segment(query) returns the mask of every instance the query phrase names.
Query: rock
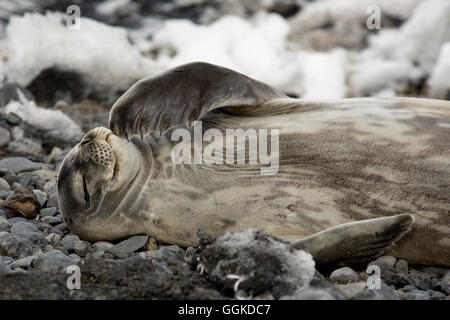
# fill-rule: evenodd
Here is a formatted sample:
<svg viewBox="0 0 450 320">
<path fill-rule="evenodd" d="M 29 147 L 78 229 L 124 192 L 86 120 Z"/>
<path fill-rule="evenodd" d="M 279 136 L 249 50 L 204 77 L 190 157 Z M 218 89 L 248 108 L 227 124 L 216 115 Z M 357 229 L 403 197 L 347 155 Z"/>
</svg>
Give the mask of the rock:
<svg viewBox="0 0 450 320">
<path fill-rule="evenodd" d="M 24 217 L 31 218 L 35 217 L 39 211 L 41 207 L 40 203 L 38 201 L 36 196 L 33 192 L 28 189 L 24 187 L 20 187 L 14 191 L 14 193 L 11 198 L 9 198 L 5 201 L 3 205 L 7 208 L 24 216 Z"/>
<path fill-rule="evenodd" d="M 343 285 L 338 285 L 338 289 L 349 299 L 353 299 L 356 295 L 364 291 L 364 289 L 368 287 L 367 286 L 365 282 L 353 282 L 355 283 L 350 283 Z"/>
<path fill-rule="evenodd" d="M 37 229 L 37 228 L 34 224 L 27 222 L 17 222 L 11 226 L 11 234 L 25 238 L 29 239 L 30 240 L 34 243 L 39 244 L 42 242 L 43 237 L 43 233 Z"/>
<path fill-rule="evenodd" d="M 14 182 L 11 186 L 11 189 L 14 190 L 18 189 L 19 188 L 23 186 L 18 182 Z"/>
<path fill-rule="evenodd" d="M 81 257 L 78 255 L 74 253 L 70 254 L 68 256 L 71 260 L 72 258 L 73 263 L 76 264 L 81 261 Z"/>
<path fill-rule="evenodd" d="M 42 208 L 43 207 L 44 207 L 48 199 L 48 197 L 47 193 L 37 189 L 34 189 L 33 192 L 36 196 L 37 200 Z"/>
<path fill-rule="evenodd" d="M 158 250 L 158 245 L 156 239 L 152 237 L 149 237 L 144 247 L 144 250 L 147 251 L 154 250 Z"/>
<path fill-rule="evenodd" d="M 4 275 L 10 272 L 10 270 L 5 264 L 3 260 L 3 257 L 0 256 L 0 278 L 3 274 Z"/>
<path fill-rule="evenodd" d="M 54 228 L 59 231 L 63 232 L 67 229 L 67 225 L 63 222 L 63 223 L 56 225 Z"/>
<path fill-rule="evenodd" d="M 445 294 L 446 295 L 450 295 L 450 285 L 447 284 L 443 281 L 439 281 L 433 288 L 433 290 L 439 291 Z"/>
<path fill-rule="evenodd" d="M 63 240 L 60 242 L 66 250 L 74 250 L 75 244 L 75 242 L 80 240 L 78 236 L 74 235 L 66 235 Z"/>
<path fill-rule="evenodd" d="M 58 217 L 50 216 L 44 216 L 46 217 L 42 217 L 41 220 L 42 222 L 47 223 L 52 225 L 54 224 L 58 224 L 62 222 L 62 219 Z"/>
<path fill-rule="evenodd" d="M 0 89 L 0 107 L 4 107 L 12 101 L 17 101 L 19 102 L 24 98 L 30 101 L 33 101 L 34 99 L 33 95 L 30 91 L 16 83 L 7 83 L 1 88 Z"/>
<path fill-rule="evenodd" d="M 3 200 L 7 199 L 7 197 L 11 194 L 12 196 L 13 192 L 9 191 L 0 191 L 0 199 Z"/>
<path fill-rule="evenodd" d="M 58 210 L 54 207 L 50 207 L 46 208 L 42 208 L 39 212 L 39 215 L 42 217 L 50 217 L 55 215 L 57 211 Z"/>
<path fill-rule="evenodd" d="M 401 300 L 407 300 L 407 296 L 406 293 L 400 290 L 395 290 L 395 292 Z"/>
<path fill-rule="evenodd" d="M 11 190 L 11 188 L 9 184 L 5 179 L 1 178 L 0 179 L 0 191 L 5 191 L 7 192 Z"/>
<path fill-rule="evenodd" d="M 395 293 L 394 289 L 384 283 L 384 281 L 381 281 L 381 285 L 380 289 L 371 289 L 367 288 L 363 291 L 357 294 L 354 298 L 356 300 L 400 300 L 399 296 Z"/>
<path fill-rule="evenodd" d="M 450 270 L 446 272 L 442 278 L 442 282 L 443 282 L 448 285 L 450 285 Z"/>
<path fill-rule="evenodd" d="M 4 210 L 0 208 L 0 217 L 6 218 L 7 220 L 7 215 L 5 211 Z"/>
<path fill-rule="evenodd" d="M 74 261 L 59 250 L 55 250 L 55 251 L 44 253 L 36 258 L 33 262 L 33 266 L 38 270 L 45 271 L 60 271 L 65 268 L 69 266 L 74 264 Z"/>
<path fill-rule="evenodd" d="M 428 294 L 431 296 L 431 300 L 443 300 L 447 297 L 444 293 L 432 290 L 427 290 Z"/>
<path fill-rule="evenodd" d="M 14 258 L 20 258 L 32 255 L 33 253 L 33 243 L 29 239 L 16 236 L 6 232 L 0 232 L 0 255 L 4 256 L 8 256 Z"/>
<path fill-rule="evenodd" d="M 16 223 L 19 222 L 28 222 L 28 220 L 22 217 L 14 217 L 9 219 L 8 220 L 8 221 L 11 225 Z"/>
<path fill-rule="evenodd" d="M 5 147 L 9 143 L 11 139 L 11 135 L 9 131 L 10 130 L 8 130 L 4 128 L 0 127 L 0 148 Z"/>
<path fill-rule="evenodd" d="M 0 160 L 0 168 L 4 169 L 9 170 L 16 174 L 19 173 L 26 171 L 34 171 L 39 169 L 43 166 L 39 163 L 30 161 L 26 158 L 22 157 L 11 157 L 9 158 L 5 158 Z"/>
<path fill-rule="evenodd" d="M 37 256 L 35 255 L 31 255 L 33 256 L 30 256 L 23 258 L 17 260 L 12 263 L 11 262 L 11 267 L 14 268 L 18 267 L 20 268 L 24 268 L 28 269 L 33 261 Z"/>
<path fill-rule="evenodd" d="M 19 180 L 18 183 L 24 186 L 25 186 L 29 185 L 31 180 L 31 176 L 30 173 L 26 172 L 21 175 Z"/>
<path fill-rule="evenodd" d="M 288 296 L 284 296 L 280 297 L 280 300 L 335 300 L 333 296 L 327 291 L 325 289 L 321 289 L 308 287 L 308 288 L 302 290 L 298 290 L 293 294 Z"/>
<path fill-rule="evenodd" d="M 204 236 L 205 232 L 197 233 L 200 239 L 201 249 L 197 260 L 199 265 L 214 283 L 218 285 L 227 296 L 234 296 L 235 291 L 239 290 L 256 295 L 270 291 L 276 299 L 282 296 L 292 295 L 295 291 L 308 287 L 314 275 L 314 262 L 311 255 L 301 250 L 294 250 L 291 245 L 263 232 L 253 229 L 248 229 L 241 232 L 228 233 L 215 239 L 210 235 Z M 236 281 L 240 282 L 236 289 Z"/>
<path fill-rule="evenodd" d="M 332 272 L 330 276 L 330 281 L 333 283 L 346 283 L 356 281 L 360 280 L 359 279 L 358 275 L 355 271 L 348 267 L 342 267 L 344 268 L 337 269 Z"/>
<path fill-rule="evenodd" d="M 9 232 L 11 223 L 5 218 L 0 216 L 0 232 L 3 231 Z"/>
<path fill-rule="evenodd" d="M 371 265 L 376 265 L 380 267 L 381 271 L 387 270 L 390 271 L 394 271 L 395 269 L 395 265 L 397 260 L 395 257 L 386 255 L 384 256 L 378 257 L 376 260 L 369 263 L 368 266 Z"/>
<path fill-rule="evenodd" d="M 114 246 L 114 251 L 118 253 L 128 253 L 133 252 L 141 248 L 146 244 L 148 239 L 148 235 L 137 235 L 139 236 L 134 236 L 127 239 L 119 243 Z"/>
<path fill-rule="evenodd" d="M 55 207 L 59 209 L 59 205 L 58 200 L 56 192 L 55 194 L 51 194 L 49 197 L 47 204 L 48 207 Z"/>
<path fill-rule="evenodd" d="M 92 254 L 92 258 L 95 259 L 97 259 L 102 258 L 105 252 L 103 251 L 96 251 Z"/>
<path fill-rule="evenodd" d="M 104 241 L 99 241 L 97 242 L 96 242 L 92 245 L 95 250 L 98 251 L 103 251 L 107 252 L 107 251 L 111 252 L 114 251 L 114 246 L 112 243 Z"/>
<path fill-rule="evenodd" d="M 400 259 L 400 261 L 399 259 L 395 265 L 395 271 L 399 273 L 402 273 L 407 274 L 408 272 L 408 264 L 406 260 Z"/>
<path fill-rule="evenodd" d="M 75 241 L 74 246 L 74 250 L 76 254 L 82 257 L 84 257 L 87 253 L 89 249 L 89 243 L 88 243 L 84 241 Z"/>
<path fill-rule="evenodd" d="M 433 289 L 434 284 L 430 277 L 425 274 L 420 273 L 416 272 L 410 272 L 409 274 L 405 276 L 409 283 L 415 286 L 419 289 L 426 291 L 427 290 Z"/>
<path fill-rule="evenodd" d="M 410 300 L 430 300 L 431 298 L 431 297 L 428 293 L 428 292 L 421 290 L 412 290 L 414 291 L 409 291 L 407 294 L 407 299 Z"/>
<path fill-rule="evenodd" d="M 45 238 L 50 244 L 54 245 L 60 242 L 61 240 L 61 236 L 57 235 L 59 234 L 53 233 L 48 234 Z"/>
</svg>

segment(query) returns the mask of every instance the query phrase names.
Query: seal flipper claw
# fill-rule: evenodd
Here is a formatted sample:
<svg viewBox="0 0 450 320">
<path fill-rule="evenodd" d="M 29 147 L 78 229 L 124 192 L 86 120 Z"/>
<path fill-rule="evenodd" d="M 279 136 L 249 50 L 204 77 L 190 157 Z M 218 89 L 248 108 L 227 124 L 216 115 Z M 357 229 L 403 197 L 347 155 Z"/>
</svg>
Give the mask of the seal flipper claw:
<svg viewBox="0 0 450 320">
<path fill-rule="evenodd" d="M 348 223 L 324 230 L 311 236 L 293 243 L 294 248 L 308 251 L 312 254 L 317 265 L 345 265 L 369 262 L 371 258 L 379 256 L 388 248 L 410 231 L 415 218 L 409 214 L 401 214 L 394 216 L 372 219 Z"/>
</svg>

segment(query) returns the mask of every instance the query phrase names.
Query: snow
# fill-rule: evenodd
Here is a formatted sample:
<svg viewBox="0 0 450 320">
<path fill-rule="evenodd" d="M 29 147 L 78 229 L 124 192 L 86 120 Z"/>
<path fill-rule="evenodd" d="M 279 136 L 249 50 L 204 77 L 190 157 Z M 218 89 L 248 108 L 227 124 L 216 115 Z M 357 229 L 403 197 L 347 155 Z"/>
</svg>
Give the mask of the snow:
<svg viewBox="0 0 450 320">
<path fill-rule="evenodd" d="M 44 15 L 35 13 L 28 13 L 23 16 L 12 16 L 6 30 L 6 46 L 8 57 L 6 68 L 6 75 L 9 82 L 16 82 L 25 87 L 42 71 L 47 68 L 54 67 L 81 73 L 93 87 L 106 87 L 112 89 L 127 88 L 131 82 L 154 73 L 157 69 L 152 61 L 143 57 L 137 48 L 132 45 L 127 38 L 127 33 L 124 29 L 110 26 L 87 18 L 82 18 L 80 29 L 69 30 L 63 23 L 64 14 L 48 12 Z"/>
<path fill-rule="evenodd" d="M 7 114 L 14 113 L 17 115 L 26 123 L 37 129 L 47 132 L 51 136 L 61 141 L 71 142 L 80 140 L 83 134 L 81 129 L 72 119 L 62 112 L 58 110 L 53 110 L 37 107 L 34 101 L 28 101 L 22 93 L 23 92 L 17 91 L 21 101 L 11 101 L 5 106 L 3 111 Z"/>
<path fill-rule="evenodd" d="M 450 42 L 448 42 L 443 45 L 441 50 L 436 64 L 431 74 L 428 84 L 430 88 L 430 96 L 436 98 L 444 99 L 450 90 Z"/>
</svg>

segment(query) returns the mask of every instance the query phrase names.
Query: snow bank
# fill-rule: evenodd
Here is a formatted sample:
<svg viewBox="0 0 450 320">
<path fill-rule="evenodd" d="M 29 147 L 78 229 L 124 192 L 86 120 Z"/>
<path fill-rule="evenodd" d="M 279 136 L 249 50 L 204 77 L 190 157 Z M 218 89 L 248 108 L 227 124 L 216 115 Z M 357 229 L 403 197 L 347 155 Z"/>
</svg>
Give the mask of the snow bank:
<svg viewBox="0 0 450 320">
<path fill-rule="evenodd" d="M 279 89 L 302 96 L 313 98 L 340 98 L 345 96 L 345 54 L 341 49 L 328 53 L 318 53 L 288 49 L 287 37 L 290 31 L 287 21 L 277 14 L 260 13 L 250 20 L 245 20 L 236 16 L 225 16 L 208 26 L 197 25 L 187 20 L 167 20 L 154 35 L 152 45 L 164 53 L 158 57 L 158 62 L 168 68 L 195 61 L 202 61 L 220 65 L 232 69 L 269 84 Z"/>
<path fill-rule="evenodd" d="M 14 113 L 20 117 L 24 122 L 37 129 L 44 131 L 50 136 L 59 141 L 72 142 L 81 140 L 83 133 L 79 126 L 65 114 L 58 110 L 53 110 L 37 107 L 34 101 L 30 101 L 26 99 L 22 92 L 21 93 L 18 89 L 19 101 L 11 101 L 5 106 L 3 111 L 7 114 Z"/>
<path fill-rule="evenodd" d="M 443 45 L 441 50 L 436 64 L 433 70 L 430 78 L 428 82 L 431 97 L 443 99 L 446 98 L 449 93 L 450 89 L 450 42 Z"/>
<path fill-rule="evenodd" d="M 81 29 L 68 30 L 63 21 L 64 15 L 60 13 L 48 13 L 44 15 L 33 13 L 28 13 L 21 17 L 17 16 L 12 16 L 6 30 L 6 44 L 8 59 L 6 66 L 6 74 L 9 82 L 16 82 L 23 86 L 27 85 L 42 71 L 47 68 L 54 67 L 80 73 L 86 78 L 90 85 L 97 87 L 118 88 L 125 89 L 134 81 L 157 71 L 151 60 L 143 57 L 135 46 L 131 44 L 127 38 L 127 33 L 123 28 L 112 27 L 87 18 L 81 18 Z"/>
</svg>

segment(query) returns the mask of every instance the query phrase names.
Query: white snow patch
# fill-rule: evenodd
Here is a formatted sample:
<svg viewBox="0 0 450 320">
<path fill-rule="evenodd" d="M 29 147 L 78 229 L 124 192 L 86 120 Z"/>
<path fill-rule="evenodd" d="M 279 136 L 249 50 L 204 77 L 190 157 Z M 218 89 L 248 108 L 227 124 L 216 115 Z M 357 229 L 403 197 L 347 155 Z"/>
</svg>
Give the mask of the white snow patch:
<svg viewBox="0 0 450 320">
<path fill-rule="evenodd" d="M 436 98 L 445 98 L 450 89 L 450 42 L 447 42 L 442 46 L 436 65 L 435 65 L 430 78 L 428 82 L 430 89 L 430 96 Z"/>
<path fill-rule="evenodd" d="M 142 56 L 137 48 L 128 41 L 125 29 L 114 27 L 86 18 L 81 18 L 80 29 L 69 30 L 63 22 L 64 14 L 49 12 L 45 15 L 34 13 L 27 13 L 23 16 L 12 16 L 6 30 L 6 43 L 8 59 L 6 66 L 7 81 L 18 83 L 23 86 L 27 85 L 46 68 L 57 67 L 64 70 L 75 71 L 82 74 L 92 86 L 112 88 L 126 88 L 134 81 L 159 71 L 151 60 Z"/>
<path fill-rule="evenodd" d="M 83 134 L 81 129 L 72 119 L 62 112 L 58 110 L 53 110 L 37 107 L 34 101 L 28 101 L 22 93 L 17 91 L 21 101 L 10 101 L 4 108 L 5 114 L 14 113 L 17 115 L 26 123 L 33 127 L 47 132 L 52 136 L 60 140 L 70 142 L 80 140 Z"/>
</svg>

